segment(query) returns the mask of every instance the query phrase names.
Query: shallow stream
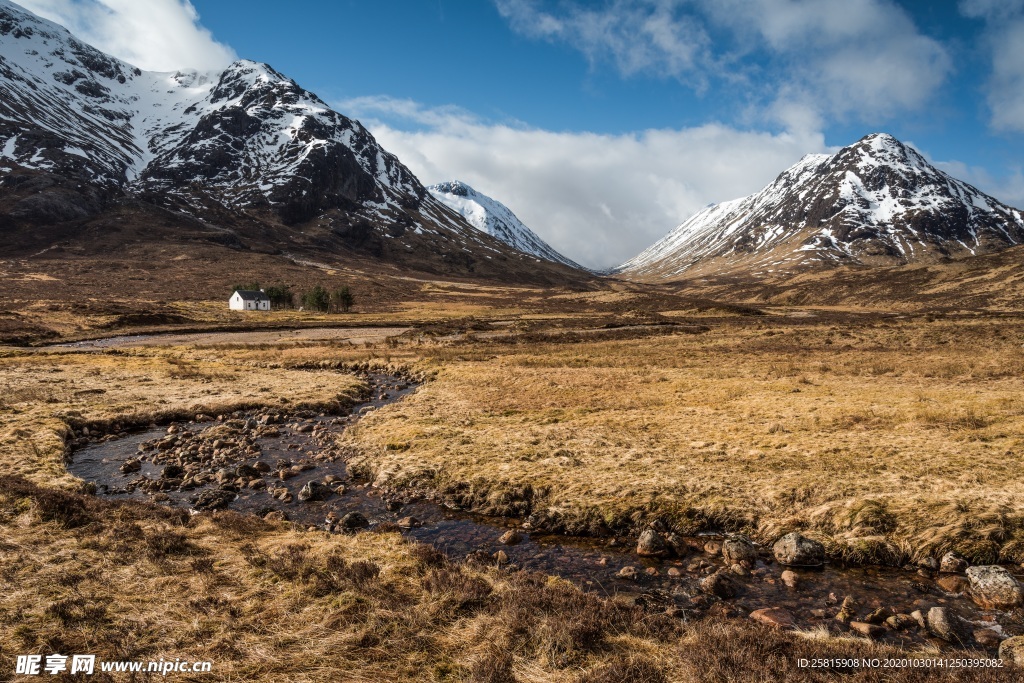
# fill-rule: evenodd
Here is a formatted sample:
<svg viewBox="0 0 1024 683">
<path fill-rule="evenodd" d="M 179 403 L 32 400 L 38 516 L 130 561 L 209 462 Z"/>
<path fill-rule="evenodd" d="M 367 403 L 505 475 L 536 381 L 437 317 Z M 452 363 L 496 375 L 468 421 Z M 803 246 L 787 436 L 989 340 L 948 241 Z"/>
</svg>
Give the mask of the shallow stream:
<svg viewBox="0 0 1024 683">
<path fill-rule="evenodd" d="M 417 387 L 404 377 L 370 374 L 371 396 L 346 416 L 305 413 L 284 414 L 274 411 L 253 411 L 154 428 L 124 437 L 93 442 L 73 454 L 68 471 L 97 487 L 98 495 L 154 501 L 173 507 L 225 508 L 265 516 L 271 512 L 304 526 L 342 531 L 346 513 L 360 513 L 372 527 L 386 523 L 401 524 L 402 532 L 459 560 L 470 556 L 514 570 L 520 568 L 558 576 L 617 600 L 637 601 L 652 608 L 667 609 L 684 618 L 711 612 L 740 616 L 765 607 L 786 607 L 800 628 L 844 632 L 848 628 L 833 618 L 845 596 L 855 598 L 859 619 L 881 606 L 903 614 L 944 605 L 972 623 L 973 628 L 990 630 L 1001 636 L 1024 634 L 1020 615 L 981 610 L 965 594 L 944 591 L 932 574 L 914 569 L 826 567 L 818 570 L 793 569 L 800 579 L 794 589 L 782 583 L 783 569 L 766 553 L 746 575 L 729 574 L 736 596 L 722 600 L 702 593 L 698 581 L 720 569 L 728 570 L 720 553 L 715 553 L 715 535 L 686 539 L 692 549 L 680 559 L 639 558 L 628 542 L 534 534 L 522 529 L 521 520 L 487 517 L 452 509 L 427 500 L 387 500 L 369 485 L 352 478 L 334 438 L 365 413 L 402 399 Z M 947 644 L 915 629 L 885 630 L 880 639 L 907 647 L 929 641 L 941 647 Z M 498 540 L 511 529 L 517 529 L 521 541 L 509 545 Z M 638 569 L 634 579 L 617 576 L 626 566 Z M 997 641 L 991 635 L 977 646 L 992 651 Z M 313 491 L 313 500 L 300 500 L 304 488 Z"/>
</svg>

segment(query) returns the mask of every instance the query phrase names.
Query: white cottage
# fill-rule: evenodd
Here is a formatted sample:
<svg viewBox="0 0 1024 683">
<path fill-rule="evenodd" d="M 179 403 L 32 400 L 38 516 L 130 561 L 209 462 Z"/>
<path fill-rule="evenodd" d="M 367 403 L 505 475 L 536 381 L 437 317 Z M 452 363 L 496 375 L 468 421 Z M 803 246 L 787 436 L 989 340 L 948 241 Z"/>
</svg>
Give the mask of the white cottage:
<svg viewBox="0 0 1024 683">
<path fill-rule="evenodd" d="M 269 311 L 271 307 L 271 303 L 269 298 L 264 291 L 244 290 L 236 290 L 229 300 L 229 310 L 250 310 Z"/>
</svg>

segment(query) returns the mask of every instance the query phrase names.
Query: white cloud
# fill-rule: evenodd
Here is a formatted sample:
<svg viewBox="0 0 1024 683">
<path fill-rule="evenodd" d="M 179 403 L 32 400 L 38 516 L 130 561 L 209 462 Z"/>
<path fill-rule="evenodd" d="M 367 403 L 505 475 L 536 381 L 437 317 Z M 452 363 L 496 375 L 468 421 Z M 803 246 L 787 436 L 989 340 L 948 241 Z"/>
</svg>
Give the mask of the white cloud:
<svg viewBox="0 0 1024 683">
<path fill-rule="evenodd" d="M 703 80 L 701 72 L 708 67 L 710 59 L 710 38 L 698 21 L 678 14 L 672 0 L 613 0 L 599 10 L 587 5 L 572 5 L 562 17 L 539 10 L 532 0 L 496 0 L 498 9 L 516 31 L 531 37 L 569 43 L 586 55 L 593 65 L 609 57 L 624 75 L 648 72 L 689 80 L 694 79 Z"/>
<path fill-rule="evenodd" d="M 745 131 L 714 123 L 684 130 L 651 130 L 633 134 L 609 135 L 581 132 L 555 132 L 511 124 L 479 121 L 462 110 L 431 110 L 404 99 L 362 98 L 336 104 L 338 110 L 359 117 L 385 148 L 398 155 L 425 184 L 458 179 L 508 205 L 531 228 L 560 252 L 585 265 L 601 268 L 620 264 L 668 233 L 676 225 L 707 204 L 754 193 L 806 153 L 825 150 L 821 133 L 779 134 Z"/>
<path fill-rule="evenodd" d="M 199 15 L 189 0 L 18 0 L 19 4 L 38 15 L 61 24 L 82 40 L 105 52 L 146 70 L 171 71 L 183 68 L 212 69 L 226 66 L 237 57 L 230 47 L 216 41 L 208 30 L 199 24 Z"/>
<path fill-rule="evenodd" d="M 901 111 L 918 109 L 929 101 L 949 75 L 953 64 L 943 44 L 920 33 L 907 13 L 891 0 L 606 0 L 602 3 L 562 3 L 557 13 L 542 11 L 533 0 L 495 0 L 497 7 L 515 31 L 539 39 L 566 42 L 585 54 L 592 64 L 611 60 L 624 77 L 642 73 L 677 79 L 701 91 L 711 80 L 723 80 L 756 103 L 755 116 L 769 115 L 784 125 L 818 127 L 823 119 L 853 116 L 877 123 Z"/>
<path fill-rule="evenodd" d="M 1024 132 L 1024 0 L 966 0 L 960 4 L 961 10 L 966 16 L 982 19 L 986 22 L 985 42 L 992 58 L 992 73 L 987 86 L 987 101 L 991 111 L 991 125 L 994 130 L 1006 132 Z"/>
</svg>

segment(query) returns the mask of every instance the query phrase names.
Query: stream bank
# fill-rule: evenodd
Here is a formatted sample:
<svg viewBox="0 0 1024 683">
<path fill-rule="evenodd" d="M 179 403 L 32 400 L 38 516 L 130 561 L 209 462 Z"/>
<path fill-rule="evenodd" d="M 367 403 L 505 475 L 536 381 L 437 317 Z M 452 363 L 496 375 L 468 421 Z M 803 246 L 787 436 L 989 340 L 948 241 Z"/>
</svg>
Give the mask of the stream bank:
<svg viewBox="0 0 1024 683">
<path fill-rule="evenodd" d="M 497 566 L 508 571 L 527 570 L 557 576 L 615 600 L 624 600 L 688 619 L 708 614 L 756 618 L 773 626 L 845 634 L 857 634 L 910 649 L 930 644 L 940 648 L 967 646 L 994 655 L 1002 639 L 1024 634 L 1024 615 L 1019 608 L 1008 612 L 982 608 L 969 598 L 962 574 L 940 574 L 927 568 L 909 570 L 877 567 L 788 568 L 780 565 L 765 548 L 752 547 L 753 553 L 737 563 L 723 554 L 723 534 L 677 538 L 673 552 L 644 557 L 636 555 L 634 542 L 545 534 L 529 530 L 519 519 L 478 515 L 439 504 L 424 497 L 402 497 L 382 491 L 352 476 L 335 438 L 363 415 L 401 399 L 418 388 L 410 377 L 368 373 L 369 394 L 345 416 L 306 410 L 257 409 L 172 423 L 119 438 L 106 437 L 73 453 L 67 469 L 95 487 L 97 495 L 154 502 L 197 511 L 227 509 L 335 532 L 350 532 L 369 527 L 398 530 L 453 557 Z M 948 626 L 931 624 L 941 617 Z"/>
</svg>

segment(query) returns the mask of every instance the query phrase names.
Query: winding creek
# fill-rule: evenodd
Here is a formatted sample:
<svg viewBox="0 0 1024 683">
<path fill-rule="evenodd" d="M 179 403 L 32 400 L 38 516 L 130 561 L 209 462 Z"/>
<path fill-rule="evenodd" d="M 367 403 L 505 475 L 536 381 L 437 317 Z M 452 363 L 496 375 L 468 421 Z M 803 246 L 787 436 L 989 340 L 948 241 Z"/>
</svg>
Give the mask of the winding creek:
<svg viewBox="0 0 1024 683">
<path fill-rule="evenodd" d="M 994 654 L 1001 637 L 1024 634 L 1021 610 L 1008 614 L 979 608 L 963 591 L 964 582 L 923 569 L 853 568 L 792 569 L 798 579 L 795 589 L 782 580 L 783 570 L 765 551 L 749 570 L 727 567 L 720 551 L 722 536 L 711 535 L 685 539 L 689 550 L 677 559 L 640 558 L 634 553 L 635 543 L 536 534 L 524 530 L 521 520 L 485 517 L 420 499 L 388 500 L 370 485 L 351 476 L 334 438 L 363 414 L 404 398 L 418 387 L 407 378 L 373 373 L 366 378 L 372 391 L 348 416 L 256 410 L 156 427 L 120 438 L 102 437 L 74 452 L 67 469 L 95 487 L 98 495 L 158 502 L 169 506 L 202 509 L 225 508 L 341 533 L 391 523 L 413 538 L 431 544 L 455 559 L 470 557 L 513 570 L 520 568 L 558 576 L 617 600 L 629 600 L 691 619 L 706 613 L 741 616 L 766 607 L 785 607 L 800 628 L 845 633 L 850 628 L 834 618 L 847 595 L 856 601 L 854 621 L 863 621 L 871 611 L 882 608 L 905 614 L 942 606 L 963 618 L 975 637 L 973 647 Z M 945 649 L 949 644 L 915 627 L 872 629 L 872 637 L 906 648 L 929 643 Z M 730 597 L 719 598 L 701 589 L 701 580 L 720 570 L 728 576 Z M 505 542 L 513 529 L 519 541 Z"/>
</svg>

